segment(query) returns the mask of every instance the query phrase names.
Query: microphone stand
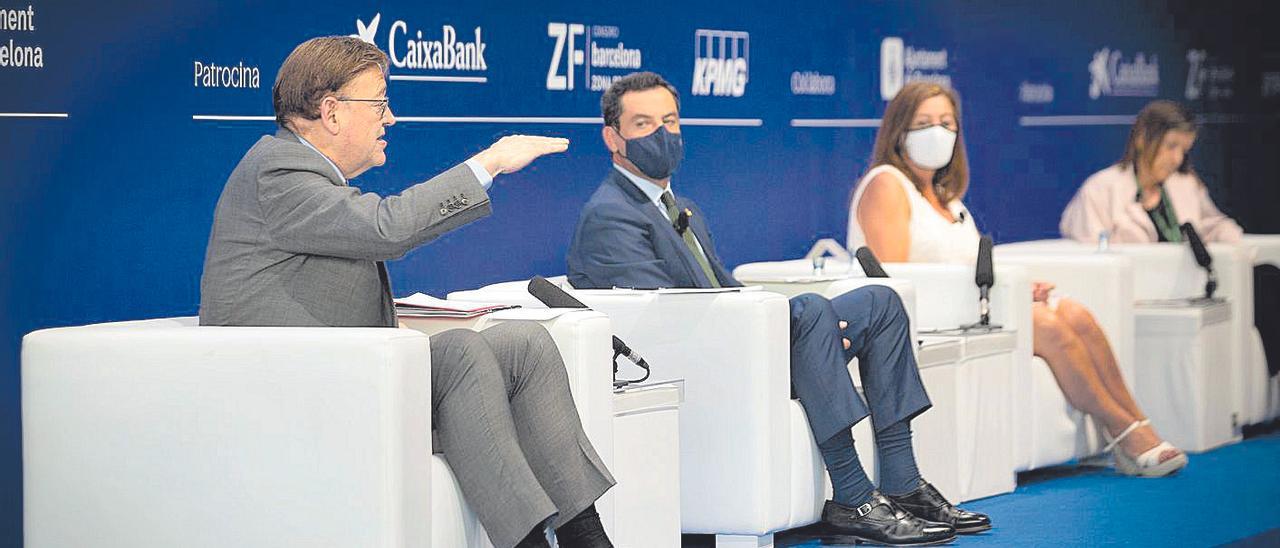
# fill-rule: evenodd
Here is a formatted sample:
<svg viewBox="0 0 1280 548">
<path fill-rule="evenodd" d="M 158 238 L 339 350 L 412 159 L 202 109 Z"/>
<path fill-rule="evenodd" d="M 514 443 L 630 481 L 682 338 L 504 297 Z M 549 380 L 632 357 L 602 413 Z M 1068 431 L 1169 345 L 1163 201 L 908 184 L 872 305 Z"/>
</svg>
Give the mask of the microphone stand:
<svg viewBox="0 0 1280 548">
<path fill-rule="evenodd" d="M 980 240 L 977 261 L 975 269 L 975 282 L 979 289 L 979 322 L 960 326 L 961 332 L 972 332 L 989 333 L 1001 330 L 1002 326 L 998 324 L 992 324 L 990 316 L 990 303 L 989 292 L 994 283 L 994 273 L 991 256 L 993 243 L 989 236 L 982 236 Z"/>
</svg>

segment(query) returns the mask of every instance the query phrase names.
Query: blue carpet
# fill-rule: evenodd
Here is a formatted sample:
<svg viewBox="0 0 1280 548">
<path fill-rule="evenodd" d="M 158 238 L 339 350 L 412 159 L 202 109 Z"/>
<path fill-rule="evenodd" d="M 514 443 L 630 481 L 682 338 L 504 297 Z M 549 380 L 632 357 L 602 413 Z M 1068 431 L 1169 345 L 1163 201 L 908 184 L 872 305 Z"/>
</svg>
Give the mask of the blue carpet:
<svg viewBox="0 0 1280 548">
<path fill-rule="evenodd" d="M 959 537 L 956 546 L 1085 546 L 1110 545 L 1161 546 L 1213 546 L 1230 543 L 1237 546 L 1280 546 L 1280 435 L 1272 434 L 1190 457 L 1190 465 L 1174 478 L 1140 479 L 1120 476 L 1108 468 L 1084 466 L 1061 466 L 1024 475 L 1016 492 L 967 503 L 963 507 L 991 515 L 995 528 L 986 534 Z M 778 546 L 814 546 L 818 543 L 784 533 L 777 537 Z"/>
</svg>

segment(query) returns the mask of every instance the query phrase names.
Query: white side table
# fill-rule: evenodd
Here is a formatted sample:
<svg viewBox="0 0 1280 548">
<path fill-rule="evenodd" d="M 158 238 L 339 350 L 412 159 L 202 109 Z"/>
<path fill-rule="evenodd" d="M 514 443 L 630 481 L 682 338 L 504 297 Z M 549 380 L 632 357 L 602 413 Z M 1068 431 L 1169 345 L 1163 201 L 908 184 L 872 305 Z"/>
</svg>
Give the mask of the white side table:
<svg viewBox="0 0 1280 548">
<path fill-rule="evenodd" d="M 1137 358 L 1136 362 L 1135 397 L 1162 436 L 1185 451 L 1205 451 L 1240 439 L 1238 420 L 1234 409 L 1233 390 L 1236 385 L 1235 372 L 1230 363 L 1231 349 L 1236 340 L 1231 331 L 1232 306 L 1227 302 L 1205 303 L 1190 302 L 1179 306 L 1139 303 L 1135 310 Z"/>
</svg>

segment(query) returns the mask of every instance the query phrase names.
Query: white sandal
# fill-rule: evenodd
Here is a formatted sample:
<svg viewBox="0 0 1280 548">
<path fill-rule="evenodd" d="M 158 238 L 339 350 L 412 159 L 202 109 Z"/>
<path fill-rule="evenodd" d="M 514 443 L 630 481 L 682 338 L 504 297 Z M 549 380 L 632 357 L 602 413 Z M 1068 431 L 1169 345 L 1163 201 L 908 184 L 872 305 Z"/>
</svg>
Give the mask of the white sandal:
<svg viewBox="0 0 1280 548">
<path fill-rule="evenodd" d="M 1188 459 L 1185 453 L 1166 441 L 1163 441 L 1135 458 L 1128 455 L 1117 446 L 1123 439 L 1139 428 L 1150 424 L 1149 419 L 1144 419 L 1131 424 L 1112 440 L 1105 427 L 1101 431 L 1109 442 L 1103 452 L 1113 452 L 1117 471 L 1125 475 L 1148 478 L 1167 476 L 1177 472 L 1187 465 Z M 1159 457 L 1168 450 L 1177 451 L 1177 455 L 1162 462 Z"/>
</svg>

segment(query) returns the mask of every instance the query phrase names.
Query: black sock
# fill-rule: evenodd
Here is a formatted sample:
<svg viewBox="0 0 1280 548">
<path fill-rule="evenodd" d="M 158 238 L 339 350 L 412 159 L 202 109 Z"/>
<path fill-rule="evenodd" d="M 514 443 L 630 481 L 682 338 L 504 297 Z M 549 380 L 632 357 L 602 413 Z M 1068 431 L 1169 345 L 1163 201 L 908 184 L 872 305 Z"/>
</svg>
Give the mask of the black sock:
<svg viewBox="0 0 1280 548">
<path fill-rule="evenodd" d="M 881 430 L 875 436 L 880 457 L 879 465 L 880 473 L 880 488 L 883 493 L 897 496 L 909 493 L 919 487 L 921 479 L 914 456 L 909 421 L 900 421 Z"/>
<path fill-rule="evenodd" d="M 540 523 L 531 530 L 529 534 L 516 545 L 515 548 L 550 548 L 550 544 L 547 540 L 545 523 Z"/>
<path fill-rule="evenodd" d="M 819 444 L 819 448 L 833 485 L 834 501 L 846 506 L 857 506 L 870 500 L 874 487 L 866 475 L 857 455 L 850 430 L 845 428 L 829 439 Z"/>
<path fill-rule="evenodd" d="M 612 544 L 605 533 L 597 511 L 593 504 L 556 529 L 556 538 L 560 548 L 612 548 Z"/>
</svg>

